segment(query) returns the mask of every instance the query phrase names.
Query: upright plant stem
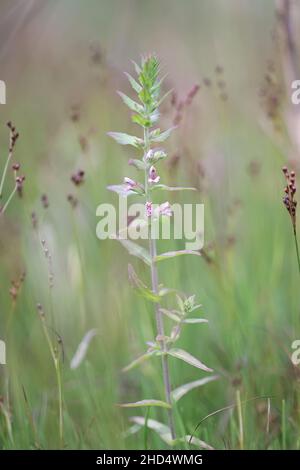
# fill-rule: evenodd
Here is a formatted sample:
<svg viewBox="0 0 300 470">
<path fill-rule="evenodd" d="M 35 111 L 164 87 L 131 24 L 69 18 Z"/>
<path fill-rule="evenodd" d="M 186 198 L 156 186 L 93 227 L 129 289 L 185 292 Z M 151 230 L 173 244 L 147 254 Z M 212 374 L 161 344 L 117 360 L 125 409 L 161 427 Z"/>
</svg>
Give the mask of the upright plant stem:
<svg viewBox="0 0 300 470">
<path fill-rule="evenodd" d="M 171 386 L 169 368 L 166 343 L 164 339 L 164 326 L 162 314 L 160 310 L 160 304 L 155 303 L 155 309 L 157 333 L 161 337 L 160 344 L 162 352 L 162 368 L 166 402 L 172 407 L 168 409 L 168 421 L 173 441 L 176 437 L 173 413 L 171 397 Z M 149 244 L 151 260 L 151 273 L 152 291 L 156 294 L 158 294 L 158 273 L 155 258 L 157 253 L 156 248 L 156 240 L 152 238 L 151 227 L 150 223 L 149 238 Z M 144 135 L 145 151 L 146 153 L 150 150 L 149 139 L 149 132 L 148 128 L 144 128 Z M 151 198 L 148 189 L 148 174 L 146 169 L 145 171 L 145 187 L 146 201 L 151 203 Z"/>
<path fill-rule="evenodd" d="M 165 392 L 166 402 L 172 407 L 171 396 L 171 388 L 169 368 L 166 344 L 164 339 L 161 339 L 160 343 L 163 354 L 162 355 L 162 362 L 163 376 Z M 158 294 L 158 277 L 157 268 L 156 264 L 154 260 L 156 256 L 156 244 L 155 240 L 150 238 L 151 269 L 152 289 L 155 294 Z M 155 308 L 157 331 L 158 335 L 162 338 L 164 337 L 164 327 L 162 315 L 160 309 L 160 305 L 157 303 L 155 303 Z M 169 425 L 171 433 L 172 439 L 176 438 L 174 421 L 172 408 L 168 409 Z"/>
<path fill-rule="evenodd" d="M 242 408 L 241 401 L 240 392 L 241 391 L 237 390 L 236 395 L 237 409 L 238 413 L 239 429 L 239 444 L 240 450 L 243 450 L 244 448 L 244 432 L 243 421 Z"/>
<path fill-rule="evenodd" d="M 294 225 L 293 230 L 295 243 L 297 258 L 299 274 L 300 274 L 300 264 L 299 249 L 298 245 L 297 236 L 296 228 Z"/>
<path fill-rule="evenodd" d="M 0 215 L 5 213 L 3 212 L 5 212 L 13 197 L 16 192 L 17 188 L 17 186 L 15 186 L 11 193 L 2 209 L 0 211 Z"/>
<path fill-rule="evenodd" d="M 58 425 L 59 437 L 60 447 L 63 448 L 63 438 L 64 434 L 63 425 L 63 399 L 62 386 L 61 375 L 60 360 L 57 353 L 54 348 L 48 332 L 44 317 L 40 315 L 42 326 L 45 336 L 46 340 L 48 344 L 53 361 L 54 365 L 57 383 L 58 397 L 58 401 L 59 421 Z"/>
<path fill-rule="evenodd" d="M 6 175 L 8 168 L 8 166 L 12 156 L 12 151 L 9 151 L 9 152 L 4 168 L 0 184 L 0 199 L 2 196 L 4 183 Z"/>
</svg>

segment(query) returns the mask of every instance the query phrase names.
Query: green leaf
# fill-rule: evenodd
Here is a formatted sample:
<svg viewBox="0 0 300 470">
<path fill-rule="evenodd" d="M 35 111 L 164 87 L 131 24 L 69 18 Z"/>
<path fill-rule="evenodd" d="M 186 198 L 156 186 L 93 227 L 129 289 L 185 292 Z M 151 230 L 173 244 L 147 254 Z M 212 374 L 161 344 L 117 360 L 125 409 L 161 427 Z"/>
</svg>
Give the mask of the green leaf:
<svg viewBox="0 0 300 470">
<path fill-rule="evenodd" d="M 206 450 L 215 450 L 215 449 L 204 441 L 197 438 L 193 436 L 189 435 L 186 435 L 182 438 L 177 439 L 177 442 L 185 442 L 189 444 L 193 445 L 199 448 L 202 448 Z"/>
<path fill-rule="evenodd" d="M 151 187 L 152 191 L 160 190 L 173 191 L 183 191 L 188 190 L 197 191 L 197 189 L 193 187 L 170 187 L 166 185 L 162 184 L 156 184 Z"/>
<path fill-rule="evenodd" d="M 176 348 L 169 349 L 166 353 L 173 357 L 177 358 L 195 367 L 205 371 L 210 372 L 214 371 L 210 368 L 209 368 L 204 364 L 189 353 L 184 350 Z"/>
<path fill-rule="evenodd" d="M 167 408 L 171 409 L 171 405 L 163 401 L 154 399 L 146 399 L 144 400 L 143 400 L 131 403 L 119 404 L 118 406 L 125 408 L 129 408 L 142 407 L 147 406 L 145 407 L 152 406 Z"/>
<path fill-rule="evenodd" d="M 134 114 L 132 117 L 132 121 L 137 124 L 143 127 L 150 127 L 151 123 L 151 120 L 144 117 L 138 114 Z"/>
<path fill-rule="evenodd" d="M 181 320 L 180 316 L 175 313 L 174 312 L 167 309 L 161 308 L 160 309 L 161 312 L 172 320 L 176 322 L 176 323 L 180 323 L 181 321 Z"/>
<path fill-rule="evenodd" d="M 171 89 L 165 93 L 162 97 L 157 104 L 157 108 L 158 107 L 165 101 L 165 99 L 175 90 Z"/>
<path fill-rule="evenodd" d="M 146 170 L 146 166 L 144 162 L 142 160 L 136 159 L 130 159 L 128 162 L 128 164 L 135 167 L 136 169 L 141 170 Z"/>
<path fill-rule="evenodd" d="M 145 362 L 146 361 L 155 354 L 157 354 L 157 351 L 147 351 L 147 352 L 140 356 L 134 360 L 128 365 L 122 369 L 122 372 L 127 372 L 137 366 Z"/>
<path fill-rule="evenodd" d="M 166 259 L 173 258 L 179 256 L 188 254 L 190 255 L 194 255 L 201 256 L 201 254 L 199 252 L 191 250 L 178 250 L 180 251 L 175 251 L 167 252 L 157 255 L 154 260 L 156 262 L 162 261 Z"/>
<path fill-rule="evenodd" d="M 205 323 L 208 323 L 208 320 L 203 318 L 188 318 L 184 320 L 183 319 L 183 323 L 190 324 Z"/>
<path fill-rule="evenodd" d="M 174 444 L 171 436 L 170 428 L 162 423 L 159 422 L 153 419 L 149 419 L 149 417 L 147 421 L 144 417 L 140 416 L 135 416 L 130 418 L 130 421 L 140 426 L 141 428 L 145 426 L 157 433 L 159 436 L 166 444 L 170 445 Z"/>
<path fill-rule="evenodd" d="M 143 113 L 144 111 L 144 107 L 133 100 L 122 92 L 119 91 L 117 92 L 122 99 L 125 104 L 133 111 L 139 113 Z"/>
<path fill-rule="evenodd" d="M 148 251 L 143 247 L 135 243 L 130 240 L 119 238 L 116 239 L 120 241 L 120 242 L 127 250 L 130 254 L 139 258 L 143 260 L 147 265 L 151 266 L 151 257 Z"/>
<path fill-rule="evenodd" d="M 114 139 L 117 142 L 122 145 L 131 145 L 137 148 L 141 148 L 143 144 L 143 140 L 135 136 L 130 135 L 125 133 L 113 132 L 108 132 L 108 135 Z"/>
<path fill-rule="evenodd" d="M 172 391 L 172 400 L 175 402 L 179 401 L 180 399 L 190 391 L 201 386 L 206 384 L 212 381 L 219 379 L 219 376 L 215 375 L 207 377 L 191 382 L 185 384 L 179 387 Z"/>
<path fill-rule="evenodd" d="M 136 75 L 140 75 L 141 71 L 142 71 L 138 64 L 134 61 L 131 62 L 133 63 L 136 73 L 138 74 Z"/>
<path fill-rule="evenodd" d="M 163 132 L 159 132 L 161 131 L 158 129 L 155 130 L 150 133 L 150 140 L 153 142 L 163 142 L 171 135 L 172 131 L 177 127 L 175 126 Z"/>
<path fill-rule="evenodd" d="M 128 436 L 133 434 L 137 432 L 146 426 L 153 431 L 157 433 L 160 438 L 169 446 L 175 446 L 180 443 L 186 443 L 191 444 L 199 448 L 202 448 L 208 450 L 214 450 L 214 448 L 205 442 L 193 436 L 187 435 L 183 437 L 173 440 L 171 436 L 170 428 L 162 423 L 159 422 L 153 419 L 146 419 L 141 416 L 135 416 L 129 419 L 134 425 L 127 431 L 126 435 Z"/>
<path fill-rule="evenodd" d="M 135 92 L 140 93 L 142 89 L 142 87 L 129 73 L 125 72 L 124 72 L 130 83 L 134 91 L 137 91 Z"/>
<path fill-rule="evenodd" d="M 151 290 L 139 279 L 134 270 L 134 269 L 131 264 L 128 264 L 128 274 L 130 282 L 132 285 L 136 290 L 138 294 L 151 301 L 156 303 L 160 302 L 161 298 L 160 296 L 156 294 Z"/>
</svg>

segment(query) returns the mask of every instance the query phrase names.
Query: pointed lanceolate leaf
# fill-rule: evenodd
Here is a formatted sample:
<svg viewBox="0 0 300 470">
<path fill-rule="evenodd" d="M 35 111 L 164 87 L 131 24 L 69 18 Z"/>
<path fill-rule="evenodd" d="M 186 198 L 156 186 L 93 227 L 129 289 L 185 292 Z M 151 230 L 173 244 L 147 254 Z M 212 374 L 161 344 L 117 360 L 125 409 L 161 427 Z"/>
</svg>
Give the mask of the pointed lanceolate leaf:
<svg viewBox="0 0 300 470">
<path fill-rule="evenodd" d="M 132 61 L 133 64 L 136 72 L 138 76 L 139 74 L 140 76 L 141 71 L 142 71 L 139 65 L 134 61 Z"/>
<path fill-rule="evenodd" d="M 143 400 L 131 403 L 120 404 L 119 406 L 125 408 L 130 408 L 141 407 L 145 407 L 143 406 L 149 407 L 153 406 L 167 408 L 171 408 L 171 405 L 163 401 L 154 399 L 146 399 L 144 400 Z"/>
<path fill-rule="evenodd" d="M 156 294 L 145 285 L 138 277 L 134 270 L 134 269 L 131 264 L 128 264 L 128 272 L 129 280 L 132 285 L 136 290 L 138 294 L 151 301 L 156 303 L 160 302 L 161 298 L 160 295 Z"/>
<path fill-rule="evenodd" d="M 165 99 L 175 90 L 171 89 L 165 93 L 162 97 L 157 104 L 157 108 L 158 107 L 165 101 Z"/>
<path fill-rule="evenodd" d="M 129 81 L 134 91 L 137 91 L 135 92 L 140 93 L 142 89 L 142 87 L 131 75 L 126 72 L 125 73 L 125 74 Z"/>
<path fill-rule="evenodd" d="M 173 191 L 187 191 L 185 190 L 197 191 L 197 189 L 193 187 L 170 187 L 166 185 L 162 184 L 157 184 L 152 186 L 152 191 L 160 190 Z"/>
<path fill-rule="evenodd" d="M 188 318 L 184 320 L 183 319 L 183 323 L 190 324 L 205 323 L 208 323 L 208 320 L 203 318 Z"/>
<path fill-rule="evenodd" d="M 117 238 L 120 242 L 127 250 L 130 254 L 139 258 L 143 260 L 146 264 L 150 266 L 151 264 L 151 257 L 148 251 L 143 247 L 132 241 L 127 239 Z"/>
<path fill-rule="evenodd" d="M 146 170 L 146 166 L 144 162 L 142 160 L 134 159 L 130 159 L 128 162 L 128 164 L 135 167 L 136 169 L 145 171 Z"/>
<path fill-rule="evenodd" d="M 199 439 L 195 437 L 190 435 L 187 435 L 182 438 L 179 438 L 178 441 L 184 442 L 206 450 L 214 450 L 214 447 L 211 446 L 204 441 Z"/>
<path fill-rule="evenodd" d="M 172 320 L 176 322 L 176 323 L 180 323 L 182 321 L 179 315 L 178 315 L 174 312 L 167 309 L 161 308 L 160 309 L 161 312 Z"/>
<path fill-rule="evenodd" d="M 214 371 L 212 369 L 208 367 L 199 360 L 186 351 L 181 349 L 175 348 L 171 348 L 167 353 L 171 356 L 179 359 L 195 367 L 205 371 L 210 372 Z"/>
<path fill-rule="evenodd" d="M 167 252 L 160 254 L 155 257 L 155 262 L 157 262 L 183 255 L 194 255 L 201 256 L 201 255 L 198 251 L 188 250 L 178 250 L 180 251 L 175 251 Z"/>
<path fill-rule="evenodd" d="M 133 100 L 122 92 L 118 91 L 119 96 L 120 96 L 125 104 L 133 111 L 139 113 L 143 113 L 144 111 L 144 110 L 143 106 Z"/>
<path fill-rule="evenodd" d="M 142 116 L 143 115 L 138 114 L 134 114 L 132 117 L 132 122 L 139 125 L 143 127 L 150 127 L 151 125 L 151 120 Z"/>
<path fill-rule="evenodd" d="M 171 134 L 172 132 L 176 127 L 175 126 L 163 132 L 161 132 L 158 130 L 152 131 L 150 134 L 150 140 L 153 142 L 157 142 L 157 143 L 165 141 Z"/>
<path fill-rule="evenodd" d="M 108 135 L 114 139 L 117 142 L 122 145 L 131 145 L 137 148 L 140 148 L 143 144 L 143 140 L 135 136 L 130 135 L 125 133 L 113 132 L 109 132 Z"/>
<path fill-rule="evenodd" d="M 146 353 L 140 356 L 136 359 L 134 360 L 127 366 L 122 369 L 122 372 L 126 372 L 143 363 L 147 360 L 152 356 L 154 355 L 155 351 L 147 351 Z"/>
<path fill-rule="evenodd" d="M 84 359 L 87 353 L 90 343 L 93 338 L 97 333 L 97 329 L 90 329 L 84 336 L 82 340 L 79 344 L 77 349 L 71 361 L 70 365 L 71 369 L 77 369 Z"/>
<path fill-rule="evenodd" d="M 170 428 L 162 423 L 153 419 L 148 419 L 147 421 L 144 417 L 140 416 L 135 416 L 131 418 L 130 417 L 130 421 L 140 426 L 141 428 L 145 426 L 157 433 L 163 441 L 169 445 L 173 445 L 173 441 L 171 435 Z"/>
<path fill-rule="evenodd" d="M 172 397 L 173 401 L 177 402 L 179 400 L 190 391 L 194 389 L 204 385 L 212 381 L 219 379 L 219 376 L 215 375 L 207 377 L 191 382 L 185 384 L 179 387 L 172 391 Z"/>
</svg>

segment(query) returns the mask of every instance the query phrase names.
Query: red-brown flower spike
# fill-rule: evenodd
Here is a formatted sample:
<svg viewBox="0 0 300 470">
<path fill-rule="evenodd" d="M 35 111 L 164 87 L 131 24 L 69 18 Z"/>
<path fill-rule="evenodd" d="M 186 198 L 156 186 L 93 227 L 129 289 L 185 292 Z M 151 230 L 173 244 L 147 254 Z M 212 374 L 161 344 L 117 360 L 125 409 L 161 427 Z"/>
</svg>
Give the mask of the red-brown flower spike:
<svg viewBox="0 0 300 470">
<path fill-rule="evenodd" d="M 294 231 L 296 231 L 296 213 L 297 201 L 293 199 L 296 192 L 295 172 L 293 170 L 289 172 L 286 166 L 282 168 L 283 173 L 286 177 L 287 185 L 284 189 L 285 194 L 283 198 L 283 202 L 288 211 L 290 215 Z"/>
</svg>

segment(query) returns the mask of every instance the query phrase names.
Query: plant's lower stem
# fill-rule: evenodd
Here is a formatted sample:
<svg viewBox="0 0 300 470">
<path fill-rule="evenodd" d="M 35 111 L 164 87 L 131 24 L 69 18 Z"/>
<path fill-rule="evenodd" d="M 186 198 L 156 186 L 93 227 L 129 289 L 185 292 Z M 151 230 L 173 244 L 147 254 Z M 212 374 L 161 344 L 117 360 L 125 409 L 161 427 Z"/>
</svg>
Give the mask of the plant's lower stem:
<svg viewBox="0 0 300 470">
<path fill-rule="evenodd" d="M 166 402 L 171 406 L 168 410 L 168 418 L 171 434 L 172 440 L 176 439 L 174 420 L 172 406 L 171 395 L 171 387 L 169 370 L 168 357 L 166 353 L 167 350 L 165 340 L 161 338 L 160 343 L 163 354 L 162 355 L 162 364 L 165 393 Z M 152 289 L 155 294 L 158 294 L 158 277 L 157 268 L 156 264 L 154 260 L 156 256 L 156 241 L 150 238 L 151 271 L 152 285 Z M 162 338 L 164 337 L 164 327 L 162 315 L 159 304 L 155 302 L 155 308 L 157 331 L 158 335 Z"/>
<path fill-rule="evenodd" d="M 243 423 L 242 408 L 241 401 L 240 392 L 241 391 L 237 390 L 236 395 L 237 409 L 238 413 L 239 429 L 239 444 L 240 450 L 243 450 L 244 448 L 244 434 Z"/>
<path fill-rule="evenodd" d="M 297 237 L 296 227 L 294 225 L 293 230 L 295 243 L 297 258 L 299 274 L 300 274 L 300 262 L 299 251 Z"/>
<path fill-rule="evenodd" d="M 4 168 L 0 184 L 0 199 L 2 196 L 4 183 L 5 179 L 9 164 L 10 161 L 12 156 L 12 152 L 10 151 L 7 158 Z"/>
<path fill-rule="evenodd" d="M 60 446 L 62 449 L 63 445 L 63 405 L 62 390 L 61 375 L 59 359 L 57 359 L 55 363 L 56 375 L 57 379 L 58 391 L 59 414 L 59 434 Z"/>
<path fill-rule="evenodd" d="M 60 448 L 64 447 L 63 446 L 63 432 L 64 434 L 63 425 L 63 403 L 62 384 L 61 375 L 60 360 L 50 338 L 46 323 L 45 322 L 44 316 L 40 316 L 41 321 L 43 330 L 49 347 L 55 370 L 57 383 L 58 398 L 59 418 L 58 429 L 59 427 L 59 436 Z"/>
<path fill-rule="evenodd" d="M 13 197 L 16 192 L 17 188 L 17 186 L 15 186 L 8 199 L 2 209 L 0 209 L 0 215 L 4 214 L 4 213 L 6 210 Z"/>
</svg>

